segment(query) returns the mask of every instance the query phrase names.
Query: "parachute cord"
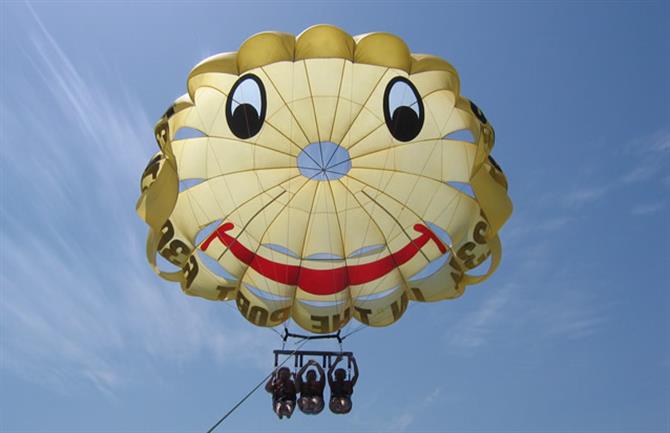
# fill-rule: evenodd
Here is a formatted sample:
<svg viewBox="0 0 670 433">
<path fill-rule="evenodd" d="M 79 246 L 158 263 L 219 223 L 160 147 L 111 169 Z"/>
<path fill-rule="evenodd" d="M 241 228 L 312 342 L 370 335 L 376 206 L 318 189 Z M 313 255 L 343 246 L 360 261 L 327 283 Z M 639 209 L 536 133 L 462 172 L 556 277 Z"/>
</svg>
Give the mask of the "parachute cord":
<svg viewBox="0 0 670 433">
<path fill-rule="evenodd" d="M 270 329 L 281 338 L 283 339 L 283 338 L 282 334 L 278 332 L 275 328 L 271 327 L 272 328 L 268 328 Z"/>
<path fill-rule="evenodd" d="M 268 374 L 237 403 L 221 418 L 206 432 L 211 433 L 229 416 L 249 398 L 253 394 L 280 368 L 305 344 L 309 340 L 305 340 L 285 359 Z"/>
</svg>

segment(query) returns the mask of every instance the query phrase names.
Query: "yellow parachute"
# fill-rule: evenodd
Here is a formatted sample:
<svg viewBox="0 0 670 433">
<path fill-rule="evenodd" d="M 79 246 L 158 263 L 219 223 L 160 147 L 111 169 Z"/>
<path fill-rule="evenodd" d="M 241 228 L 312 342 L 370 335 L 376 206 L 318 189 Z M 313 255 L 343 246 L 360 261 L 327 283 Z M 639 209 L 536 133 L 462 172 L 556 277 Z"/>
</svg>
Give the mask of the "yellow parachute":
<svg viewBox="0 0 670 433">
<path fill-rule="evenodd" d="M 467 285 L 481 282 L 497 268 L 502 250 L 497 233 L 513 211 L 504 174 L 490 156 L 495 132 L 478 106 L 459 94 L 459 78 L 453 66 L 436 56 L 412 53 L 399 37 L 385 33 L 371 33 L 353 37 L 338 28 L 319 24 L 296 36 L 275 32 L 260 33 L 245 41 L 237 52 L 218 54 L 199 63 L 188 76 L 188 93 L 176 100 L 154 128 L 160 149 L 143 172 L 137 212 L 150 227 L 147 245 L 148 259 L 160 277 L 180 283 L 184 293 L 213 300 L 234 301 L 242 315 L 257 326 L 276 326 L 291 318 L 304 329 L 316 333 L 329 333 L 344 327 L 352 317 L 369 326 L 386 326 L 400 319 L 410 301 L 429 302 L 460 297 Z M 180 269 L 172 273 L 157 269 L 157 253 Z M 490 266 L 483 275 L 471 276 L 467 272 L 490 258 Z"/>
</svg>

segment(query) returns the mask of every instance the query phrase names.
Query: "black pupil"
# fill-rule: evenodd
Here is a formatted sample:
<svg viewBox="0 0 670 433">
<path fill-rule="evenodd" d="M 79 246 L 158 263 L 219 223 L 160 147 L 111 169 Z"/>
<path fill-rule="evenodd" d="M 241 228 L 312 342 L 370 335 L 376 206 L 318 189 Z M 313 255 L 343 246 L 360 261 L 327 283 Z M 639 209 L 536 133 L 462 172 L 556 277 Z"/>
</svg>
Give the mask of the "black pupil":
<svg viewBox="0 0 670 433">
<path fill-rule="evenodd" d="M 266 97 L 264 87 L 261 80 L 254 75 L 249 74 L 240 78 L 232 88 L 227 100 L 226 111 L 226 116 L 229 128 L 235 136 L 241 139 L 247 139 L 253 137 L 261 130 L 265 117 L 265 113 Z M 251 90 L 258 93 L 259 99 L 257 107 L 244 98 L 244 92 L 238 90 L 242 84 L 247 91 Z"/>
<path fill-rule="evenodd" d="M 235 109 L 232 115 L 229 127 L 230 127 L 234 134 L 240 138 L 249 138 L 255 135 L 260 129 L 262 122 L 259 114 L 254 106 L 250 104 L 240 104 Z"/>
<path fill-rule="evenodd" d="M 391 134 L 397 139 L 401 141 L 408 141 L 413 139 L 417 135 L 421 128 L 420 120 L 418 114 L 413 109 L 408 106 L 400 106 L 395 109 L 392 116 L 391 127 Z"/>
<path fill-rule="evenodd" d="M 420 132 L 422 128 L 424 120 L 423 111 L 423 104 L 417 91 L 412 82 L 402 77 L 398 77 L 391 80 L 387 86 L 384 96 L 384 115 L 387 127 L 389 131 L 396 140 L 405 142 L 413 140 Z M 399 104 L 395 106 L 391 106 L 392 100 L 392 92 L 403 92 L 406 97 L 408 92 L 414 97 L 408 100 L 403 98 L 409 105 L 403 105 Z"/>
</svg>

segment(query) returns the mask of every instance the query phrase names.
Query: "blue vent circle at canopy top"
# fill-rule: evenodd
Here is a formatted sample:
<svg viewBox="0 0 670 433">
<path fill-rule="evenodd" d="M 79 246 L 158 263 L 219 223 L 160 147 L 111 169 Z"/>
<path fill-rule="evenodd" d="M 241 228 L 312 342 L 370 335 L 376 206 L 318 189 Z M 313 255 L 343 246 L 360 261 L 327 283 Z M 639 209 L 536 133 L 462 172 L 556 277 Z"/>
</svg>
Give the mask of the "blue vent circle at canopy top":
<svg viewBox="0 0 670 433">
<path fill-rule="evenodd" d="M 307 178 L 322 181 L 327 181 L 336 180 L 346 175 L 351 168 L 351 159 L 348 151 L 343 147 L 335 143 L 328 141 L 310 143 L 298 154 L 297 159 L 298 168 L 301 174 Z"/>
</svg>

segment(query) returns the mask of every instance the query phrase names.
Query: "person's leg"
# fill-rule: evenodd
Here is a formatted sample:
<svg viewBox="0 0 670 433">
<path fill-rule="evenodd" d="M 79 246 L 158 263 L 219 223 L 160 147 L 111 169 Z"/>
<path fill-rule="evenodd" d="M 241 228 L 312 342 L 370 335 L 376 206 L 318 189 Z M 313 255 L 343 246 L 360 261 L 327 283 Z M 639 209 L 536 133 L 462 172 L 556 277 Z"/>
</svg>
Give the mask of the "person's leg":
<svg viewBox="0 0 670 433">
<path fill-rule="evenodd" d="M 329 407 L 332 412 L 336 414 L 345 414 L 350 412 L 352 406 L 350 398 L 344 397 L 332 397 L 330 401 Z"/>
<path fill-rule="evenodd" d="M 352 408 L 352 402 L 350 398 L 346 397 L 345 397 L 341 399 L 341 414 L 346 414 L 350 412 Z"/>
<path fill-rule="evenodd" d="M 312 411 L 311 413 L 315 415 L 319 414 L 324 408 L 325 404 L 323 398 L 320 396 L 315 396 L 311 398 L 312 406 Z"/>
<path fill-rule="evenodd" d="M 296 401 L 294 400 L 287 400 L 285 403 L 286 412 L 285 416 L 286 415 L 289 419 L 292 415 L 296 405 Z"/>
<path fill-rule="evenodd" d="M 339 412 L 338 413 L 339 401 L 338 403 L 339 398 L 337 397 L 331 397 L 329 403 L 329 408 L 332 413 L 338 414 Z"/>
<path fill-rule="evenodd" d="M 309 397 L 300 397 L 298 400 L 298 406 L 301 411 L 306 414 L 309 414 L 309 407 L 310 401 Z"/>
<path fill-rule="evenodd" d="M 282 419 L 283 416 L 281 407 L 282 405 L 281 401 L 275 400 L 274 399 L 272 403 L 273 405 L 273 410 L 277 415 L 280 418 L 278 419 Z"/>
</svg>

